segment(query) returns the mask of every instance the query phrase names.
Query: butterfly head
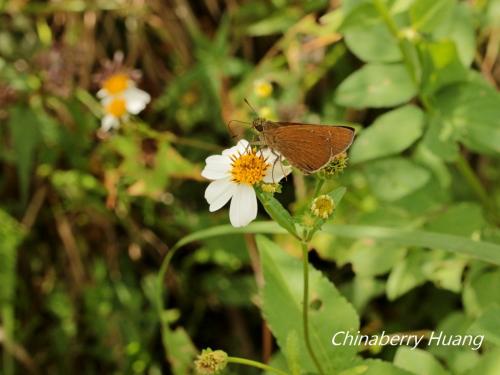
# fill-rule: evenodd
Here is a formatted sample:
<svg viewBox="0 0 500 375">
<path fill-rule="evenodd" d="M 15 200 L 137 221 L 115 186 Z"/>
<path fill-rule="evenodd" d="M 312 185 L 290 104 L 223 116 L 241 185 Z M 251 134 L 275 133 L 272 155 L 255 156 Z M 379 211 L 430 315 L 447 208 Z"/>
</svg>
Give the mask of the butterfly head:
<svg viewBox="0 0 500 375">
<path fill-rule="evenodd" d="M 264 129 L 264 124 L 265 124 L 267 120 L 261 117 L 256 117 L 252 122 L 252 127 L 259 132 L 262 132 Z"/>
</svg>

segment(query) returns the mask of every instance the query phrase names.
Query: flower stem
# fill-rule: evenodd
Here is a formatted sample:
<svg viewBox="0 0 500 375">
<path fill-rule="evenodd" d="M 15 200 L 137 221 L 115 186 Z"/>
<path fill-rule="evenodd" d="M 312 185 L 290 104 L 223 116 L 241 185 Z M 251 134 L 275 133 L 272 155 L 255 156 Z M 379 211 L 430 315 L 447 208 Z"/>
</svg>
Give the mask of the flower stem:
<svg viewBox="0 0 500 375">
<path fill-rule="evenodd" d="M 240 364 L 257 368 L 280 375 L 289 375 L 288 373 L 283 371 L 267 365 L 256 361 L 243 358 L 229 356 L 227 359 L 228 363 Z"/>
<path fill-rule="evenodd" d="M 315 199 L 318 196 L 324 183 L 324 180 L 322 179 L 317 179 L 316 182 L 315 188 L 313 196 Z"/>
<path fill-rule="evenodd" d="M 373 3 L 377 11 L 385 23 L 392 35 L 397 39 L 399 48 L 401 52 L 403 59 L 411 78 L 415 84 L 418 84 L 417 76 L 413 65 L 412 58 L 409 54 L 407 49 L 403 46 L 403 39 L 399 31 L 398 26 L 392 17 L 384 1 L 380 0 L 373 0 Z"/>
<path fill-rule="evenodd" d="M 310 340 L 308 315 L 309 317 L 309 277 L 308 248 L 306 242 L 301 242 L 302 249 L 303 265 L 303 325 L 304 337 L 306 345 L 308 352 L 316 367 L 318 371 L 321 375 L 326 375 L 322 368 L 315 354 L 312 346 Z"/>
</svg>

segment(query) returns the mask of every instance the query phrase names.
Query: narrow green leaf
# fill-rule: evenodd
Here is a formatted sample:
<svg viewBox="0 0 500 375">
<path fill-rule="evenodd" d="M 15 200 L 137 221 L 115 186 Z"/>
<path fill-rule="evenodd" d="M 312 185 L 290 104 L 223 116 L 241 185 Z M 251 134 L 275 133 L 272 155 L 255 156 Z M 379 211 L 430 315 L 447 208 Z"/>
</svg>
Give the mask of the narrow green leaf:
<svg viewBox="0 0 500 375">
<path fill-rule="evenodd" d="M 257 196 L 264 207 L 269 216 L 295 237 L 299 238 L 296 228 L 294 220 L 288 211 L 283 207 L 279 201 L 270 194 L 262 192 L 257 189 L 256 192 Z"/>
<path fill-rule="evenodd" d="M 394 244 L 407 247 L 424 247 L 432 249 L 440 249 L 455 253 L 464 255 L 490 263 L 500 265 L 500 245 L 482 241 L 475 241 L 466 237 L 419 230 L 362 225 L 325 224 L 322 231 L 335 236 L 348 238 L 382 240 Z M 195 232 L 179 240 L 171 250 L 184 246 L 189 243 L 217 236 L 241 233 L 280 234 L 288 233 L 274 221 L 258 221 L 241 228 L 235 228 L 230 225 L 222 225 Z"/>
<path fill-rule="evenodd" d="M 24 236 L 24 231 L 18 222 L 7 213 L 0 209 L 0 285 L 2 286 L 0 289 L 0 307 L 7 305 L 13 302 L 16 280 L 16 267 L 17 249 Z"/>
<path fill-rule="evenodd" d="M 40 136 L 39 123 L 37 116 L 31 109 L 20 105 L 12 108 L 10 114 L 9 127 L 10 129 L 17 167 L 20 186 L 21 198 L 22 202 L 26 202 L 30 180 L 30 176 L 35 154 L 35 150 L 41 138 Z"/>
<path fill-rule="evenodd" d="M 465 255 L 491 263 L 500 265 L 500 245 L 481 241 L 475 241 L 465 237 L 431 232 L 425 231 L 400 228 L 393 228 L 370 226 L 350 225 L 326 224 L 323 228 L 324 232 L 341 237 L 370 239 L 387 241 L 394 244 L 398 244 L 402 246 L 414 246 L 425 247 L 433 249 L 441 249 Z"/>
<path fill-rule="evenodd" d="M 315 369 L 305 347 L 302 322 L 303 291 L 302 262 L 288 255 L 275 244 L 265 237 L 259 236 L 257 240 L 261 258 L 265 283 L 262 292 L 262 308 L 264 316 L 278 342 L 281 349 L 286 351 L 289 332 L 296 331 L 299 336 L 299 348 L 300 362 L 304 369 L 311 371 Z M 332 346 L 331 341 L 333 333 L 341 331 L 356 331 L 359 325 L 359 321 L 355 310 L 330 282 L 326 279 L 322 273 L 309 266 L 310 299 L 307 303 L 315 303 L 316 308 L 310 309 L 309 320 L 312 346 L 319 360 L 328 374 L 334 373 L 339 369 L 346 368 L 356 355 L 356 346 Z M 282 314 L 286 310 L 286 319 Z"/>
</svg>

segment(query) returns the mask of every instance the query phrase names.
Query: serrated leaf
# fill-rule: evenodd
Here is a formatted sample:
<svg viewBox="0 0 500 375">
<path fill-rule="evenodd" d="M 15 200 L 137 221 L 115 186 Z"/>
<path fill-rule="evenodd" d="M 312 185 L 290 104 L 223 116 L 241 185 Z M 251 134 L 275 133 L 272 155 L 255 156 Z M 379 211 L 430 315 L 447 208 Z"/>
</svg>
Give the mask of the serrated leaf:
<svg viewBox="0 0 500 375">
<path fill-rule="evenodd" d="M 289 332 L 296 331 L 299 336 L 299 348 L 300 362 L 305 370 L 314 371 L 315 368 L 308 354 L 304 341 L 302 321 L 303 289 L 302 265 L 300 261 L 289 256 L 275 244 L 265 237 L 259 236 L 257 240 L 261 258 L 265 283 L 262 292 L 262 307 L 263 313 L 281 349 L 285 351 Z M 320 306 L 315 309 L 310 309 L 309 318 L 311 343 L 320 362 L 327 373 L 332 373 L 347 366 L 356 354 L 356 348 L 348 346 L 334 346 L 330 344 L 333 333 L 340 331 L 354 331 L 358 329 L 359 320 L 354 309 L 329 281 L 318 271 L 309 266 L 310 303 L 316 301 Z M 286 310 L 286 319 L 282 314 Z"/>
<path fill-rule="evenodd" d="M 343 106 L 355 108 L 376 107 L 374 108 L 395 106 L 406 102 L 412 98 L 417 92 L 416 86 L 409 74 L 406 67 L 402 64 L 379 64 L 369 63 L 346 78 L 340 85 L 337 90 L 335 98 L 336 103 Z"/>
<path fill-rule="evenodd" d="M 352 146 L 350 153 L 350 160 L 353 164 L 385 156 L 393 155 L 402 152 L 415 142 L 422 135 L 424 122 L 424 114 L 419 108 L 412 105 L 407 105 L 386 113 L 381 116 L 370 126 L 359 134 Z"/>
</svg>

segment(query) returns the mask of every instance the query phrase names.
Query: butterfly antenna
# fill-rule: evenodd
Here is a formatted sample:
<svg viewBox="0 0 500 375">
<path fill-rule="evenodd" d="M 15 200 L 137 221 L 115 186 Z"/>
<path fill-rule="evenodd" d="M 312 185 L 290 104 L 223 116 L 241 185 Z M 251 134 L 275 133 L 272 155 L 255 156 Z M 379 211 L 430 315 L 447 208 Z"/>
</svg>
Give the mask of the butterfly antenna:
<svg viewBox="0 0 500 375">
<path fill-rule="evenodd" d="M 244 100 L 245 102 L 254 113 L 256 117 L 259 117 L 258 113 L 254 108 L 245 97 Z"/>
<path fill-rule="evenodd" d="M 232 123 L 237 122 L 235 123 L 240 123 L 248 125 L 252 125 L 250 123 L 242 121 L 236 120 L 230 120 L 227 125 L 228 128 L 231 135 L 231 138 L 237 138 L 237 134 L 234 132 L 232 127 L 231 126 Z"/>
</svg>

